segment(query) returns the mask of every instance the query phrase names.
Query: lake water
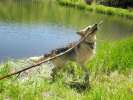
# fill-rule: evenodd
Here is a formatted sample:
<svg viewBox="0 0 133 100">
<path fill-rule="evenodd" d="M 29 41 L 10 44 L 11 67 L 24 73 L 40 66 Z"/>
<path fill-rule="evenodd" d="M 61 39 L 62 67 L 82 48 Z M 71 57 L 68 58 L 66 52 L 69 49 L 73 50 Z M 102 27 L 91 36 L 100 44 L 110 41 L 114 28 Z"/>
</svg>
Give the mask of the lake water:
<svg viewBox="0 0 133 100">
<path fill-rule="evenodd" d="M 129 37 L 133 35 L 133 20 L 127 20 L 127 19 L 114 16 L 108 16 L 82 10 L 78 10 L 73 8 L 68 8 L 60 6 L 55 2 L 51 2 L 51 0 L 42 1 L 40 0 L 33 2 L 28 1 L 22 2 L 6 2 L 7 0 L 5 1 L 0 1 L 0 61 L 6 60 L 8 58 L 25 58 L 33 56 L 38 56 L 48 52 L 51 50 L 64 46 L 72 42 L 77 41 L 78 41 L 80 37 L 76 34 L 76 30 L 77 31 L 85 26 L 100 22 L 102 20 L 103 20 L 103 24 L 99 27 L 98 35 L 98 39 L 101 40 L 106 40 L 113 41 L 124 38 Z"/>
</svg>

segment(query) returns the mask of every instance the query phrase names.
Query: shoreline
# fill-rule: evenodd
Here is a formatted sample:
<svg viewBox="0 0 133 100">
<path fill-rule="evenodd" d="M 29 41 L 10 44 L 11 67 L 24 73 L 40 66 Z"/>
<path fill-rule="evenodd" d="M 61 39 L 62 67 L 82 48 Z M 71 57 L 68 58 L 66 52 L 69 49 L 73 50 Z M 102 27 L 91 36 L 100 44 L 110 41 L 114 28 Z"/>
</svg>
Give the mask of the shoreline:
<svg viewBox="0 0 133 100">
<path fill-rule="evenodd" d="M 56 1 L 60 4 L 58 5 L 65 6 L 74 7 L 78 9 L 81 9 L 91 11 L 98 13 L 104 14 L 107 15 L 113 15 L 114 17 L 114 15 L 127 18 L 132 19 L 133 19 L 133 11 L 125 10 L 127 9 L 117 8 L 109 7 L 101 5 L 97 5 L 91 4 L 93 5 L 88 5 L 80 1 L 81 2 L 74 2 L 66 0 L 58 0 Z"/>
</svg>

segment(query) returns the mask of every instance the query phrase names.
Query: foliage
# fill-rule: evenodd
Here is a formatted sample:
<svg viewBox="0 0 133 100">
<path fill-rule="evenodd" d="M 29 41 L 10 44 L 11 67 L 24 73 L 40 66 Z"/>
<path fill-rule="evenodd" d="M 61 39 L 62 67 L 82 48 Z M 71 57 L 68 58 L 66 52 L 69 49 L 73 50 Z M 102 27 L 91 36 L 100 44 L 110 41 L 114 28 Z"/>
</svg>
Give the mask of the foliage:
<svg viewBox="0 0 133 100">
<path fill-rule="evenodd" d="M 108 7 L 101 5 L 94 5 L 96 4 L 90 5 L 86 5 L 83 1 L 79 0 L 78 1 L 76 0 L 77 1 L 65 0 L 58 0 L 58 1 L 60 5 L 64 5 L 72 7 L 77 7 L 75 8 L 83 9 L 96 12 L 105 14 L 110 15 L 115 15 L 128 18 L 133 18 L 133 12 L 125 9 L 119 8 Z"/>
<path fill-rule="evenodd" d="M 128 6 L 132 6 L 133 8 L 133 1 L 131 0 L 97 0 L 98 3 L 109 6 L 120 7 L 127 8 Z"/>
</svg>

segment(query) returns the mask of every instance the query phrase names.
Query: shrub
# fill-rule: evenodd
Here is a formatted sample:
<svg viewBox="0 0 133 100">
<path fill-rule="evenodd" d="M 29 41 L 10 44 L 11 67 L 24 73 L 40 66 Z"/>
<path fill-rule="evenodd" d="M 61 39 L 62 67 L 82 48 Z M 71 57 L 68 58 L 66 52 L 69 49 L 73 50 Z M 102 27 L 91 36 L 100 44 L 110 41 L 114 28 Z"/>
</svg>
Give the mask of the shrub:
<svg viewBox="0 0 133 100">
<path fill-rule="evenodd" d="M 107 6 L 111 6 L 118 7 L 126 8 L 130 6 L 133 7 L 133 0 L 97 0 L 97 3 L 102 4 Z"/>
</svg>

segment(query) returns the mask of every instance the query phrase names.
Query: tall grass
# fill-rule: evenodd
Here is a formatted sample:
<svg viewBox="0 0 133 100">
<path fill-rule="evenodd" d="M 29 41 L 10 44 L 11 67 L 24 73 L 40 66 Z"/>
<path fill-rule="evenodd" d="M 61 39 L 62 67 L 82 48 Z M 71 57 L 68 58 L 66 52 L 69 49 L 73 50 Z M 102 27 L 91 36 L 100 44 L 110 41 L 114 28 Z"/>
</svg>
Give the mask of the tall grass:
<svg viewBox="0 0 133 100">
<path fill-rule="evenodd" d="M 101 71 L 108 72 L 116 70 L 123 72 L 126 72 L 126 70 L 129 70 L 133 68 L 133 44 L 132 46 L 133 42 L 133 38 L 129 38 L 124 40 L 111 43 L 105 42 L 101 42 L 103 43 L 98 44 L 99 47 L 97 51 L 98 52 L 96 56 L 93 61 L 89 62 L 91 63 L 87 65 L 90 66 L 90 69 L 96 72 L 97 71 Z M 107 49 L 104 49 L 105 48 Z"/>
<path fill-rule="evenodd" d="M 115 15 L 119 16 L 133 19 L 133 12 L 125 9 L 119 8 L 107 7 L 107 6 L 92 4 L 93 5 L 88 5 L 83 2 L 83 0 L 73 0 L 75 1 L 71 0 L 57 0 L 61 6 L 62 5 L 74 7 L 81 9 L 89 10 L 90 11 L 94 11 L 98 13 L 101 13 L 109 15 Z"/>
<path fill-rule="evenodd" d="M 15 100 L 53 100 L 57 99 L 74 100 L 76 99 L 83 100 L 132 100 L 133 96 L 133 84 L 132 84 L 133 66 L 133 38 L 128 38 L 130 39 L 127 39 L 115 42 L 104 42 L 102 41 L 98 42 L 97 52 L 96 56 L 92 61 L 88 63 L 88 67 L 91 72 L 90 80 L 91 84 L 91 89 L 86 90 L 82 93 L 78 93 L 76 90 L 72 89 L 64 84 L 64 77 L 63 75 L 57 79 L 54 83 L 50 83 L 42 77 L 40 77 L 36 74 L 32 76 L 25 79 L 21 78 L 11 78 L 3 80 L 0 81 L 0 100 L 8 99 Z M 9 62 L 6 64 L 2 64 L 0 67 L 0 75 L 8 74 L 11 70 L 11 65 Z M 129 74 L 123 74 L 124 71 Z M 121 72 L 123 73 L 118 73 Z"/>
</svg>

